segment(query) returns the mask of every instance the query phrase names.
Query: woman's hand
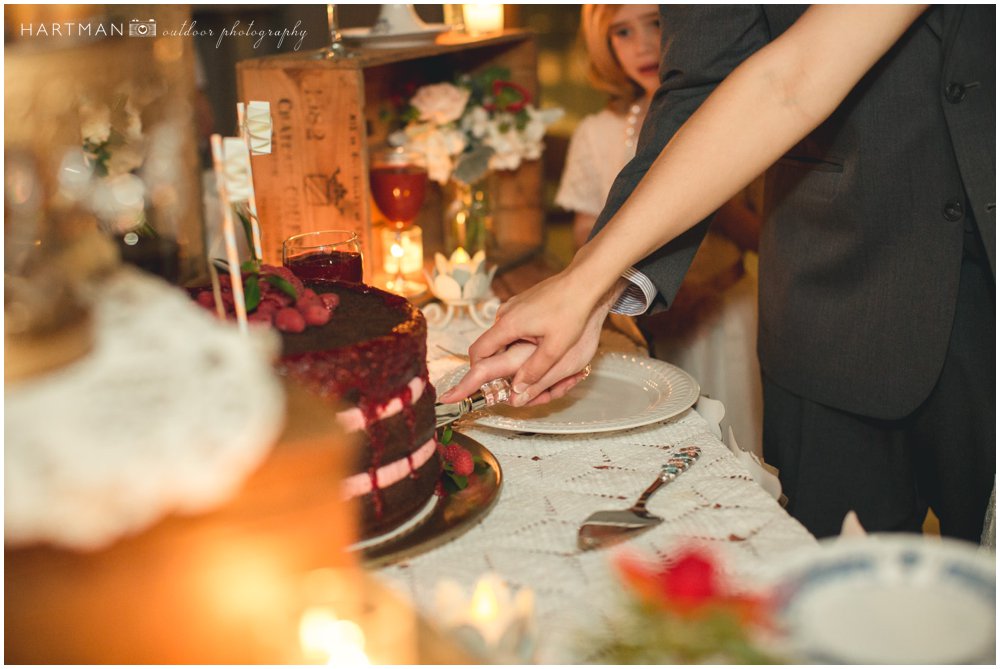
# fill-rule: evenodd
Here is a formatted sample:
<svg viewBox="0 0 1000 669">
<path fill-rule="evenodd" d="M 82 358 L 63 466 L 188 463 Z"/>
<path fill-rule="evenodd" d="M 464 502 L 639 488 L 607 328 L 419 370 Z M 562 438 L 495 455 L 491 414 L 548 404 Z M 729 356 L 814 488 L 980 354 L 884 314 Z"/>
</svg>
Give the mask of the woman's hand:
<svg viewBox="0 0 1000 669">
<path fill-rule="evenodd" d="M 482 360 L 469 371 L 458 384 L 441 395 L 438 400 L 446 402 L 456 402 L 476 391 L 483 384 L 498 378 L 510 378 L 536 350 L 537 345 L 522 341 L 515 343 L 504 350 Z M 539 405 L 562 397 L 587 376 L 590 371 L 585 369 L 558 382 L 530 401 L 527 406 Z"/>
<path fill-rule="evenodd" d="M 624 280 L 617 281 L 611 290 L 592 297 L 595 281 L 588 282 L 567 270 L 516 296 L 500 308 L 495 325 L 481 336 L 469 349 L 471 370 L 454 388 L 440 397 L 442 401 L 456 401 L 474 392 L 483 383 L 494 378 L 511 377 L 515 395 L 510 403 L 515 406 L 543 403 L 562 395 L 582 379 L 580 375 L 595 353 L 602 325 L 611 306 L 625 288 Z M 533 352 L 519 347 L 516 354 L 507 353 L 508 347 L 516 343 L 526 343 L 535 345 Z"/>
</svg>

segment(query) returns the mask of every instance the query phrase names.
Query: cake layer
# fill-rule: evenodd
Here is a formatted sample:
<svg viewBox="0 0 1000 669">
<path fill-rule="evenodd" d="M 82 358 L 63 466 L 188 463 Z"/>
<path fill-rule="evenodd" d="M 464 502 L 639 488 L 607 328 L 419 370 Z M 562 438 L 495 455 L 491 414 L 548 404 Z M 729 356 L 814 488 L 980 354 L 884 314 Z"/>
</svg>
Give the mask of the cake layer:
<svg viewBox="0 0 1000 669">
<path fill-rule="evenodd" d="M 354 434 L 359 446 L 351 473 L 365 472 L 406 456 L 413 452 L 434 435 L 434 393 L 424 393 L 415 405 L 407 405 L 404 410 L 388 418 L 370 425 L 367 429 Z"/>
<path fill-rule="evenodd" d="M 299 334 L 283 333 L 283 353 L 281 366 L 285 373 L 309 386 L 325 396 L 336 396 L 370 414 L 394 397 L 397 392 L 414 378 L 426 376 L 426 323 L 421 313 L 404 298 L 370 287 L 331 282 L 308 284 L 318 292 L 332 292 L 338 295 L 340 302 L 326 326 L 308 329 Z"/>
<path fill-rule="evenodd" d="M 434 495 L 439 482 L 441 467 L 440 458 L 436 452 L 412 474 L 382 490 L 363 495 L 358 499 L 360 510 L 361 523 L 360 536 L 364 539 L 389 532 L 410 518 L 426 504 L 428 499 Z"/>
</svg>

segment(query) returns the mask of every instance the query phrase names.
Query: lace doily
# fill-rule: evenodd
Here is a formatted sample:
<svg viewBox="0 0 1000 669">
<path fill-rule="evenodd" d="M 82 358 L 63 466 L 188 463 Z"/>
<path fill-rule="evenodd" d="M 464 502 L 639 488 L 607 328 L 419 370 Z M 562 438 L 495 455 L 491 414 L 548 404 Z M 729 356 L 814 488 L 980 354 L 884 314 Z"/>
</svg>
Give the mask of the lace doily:
<svg viewBox="0 0 1000 669">
<path fill-rule="evenodd" d="M 101 285 L 95 304 L 95 347 L 90 355 L 56 372 L 5 389 L 5 543 L 18 544 L 41 541 L 79 549 L 98 549 L 129 533 L 140 531 L 170 512 L 191 513 L 205 511 L 230 497 L 249 473 L 260 464 L 279 435 L 284 419 L 284 395 L 270 362 L 277 351 L 277 337 L 270 332 L 257 332 L 244 339 L 233 325 L 223 324 L 192 303 L 182 291 L 134 270 L 124 269 Z"/>
</svg>

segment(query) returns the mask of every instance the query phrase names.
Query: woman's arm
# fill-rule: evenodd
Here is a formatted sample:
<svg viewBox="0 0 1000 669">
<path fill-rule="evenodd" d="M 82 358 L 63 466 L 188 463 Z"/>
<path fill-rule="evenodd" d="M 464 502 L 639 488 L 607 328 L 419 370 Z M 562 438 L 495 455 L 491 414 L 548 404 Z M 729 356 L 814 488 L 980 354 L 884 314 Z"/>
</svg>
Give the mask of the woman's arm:
<svg viewBox="0 0 1000 669">
<path fill-rule="evenodd" d="M 579 249 L 586 243 L 597 218 L 595 215 L 578 212 L 574 215 L 573 226 L 573 233 L 574 249 Z"/>
<path fill-rule="evenodd" d="M 578 343 L 586 327 L 591 327 L 623 271 L 708 216 L 828 117 L 869 69 L 887 52 L 927 6 L 901 5 L 820 5 L 811 7 L 781 37 L 755 53 L 729 75 L 672 138 L 627 201 L 604 228 L 580 250 L 567 270 L 505 304 L 497 323 L 469 349 L 474 364 L 520 338 L 538 344 L 538 350 L 514 374 L 514 389 L 523 391 L 514 404 L 524 404 L 543 391 L 554 367 L 580 369 L 585 363 Z"/>
<path fill-rule="evenodd" d="M 766 169 L 830 115 L 861 78 L 898 39 L 926 7 L 911 5 L 818 5 L 811 8 L 779 38 L 750 57 L 725 80 L 669 142 L 642 181 L 615 216 L 578 255 L 568 272 L 588 278 L 579 284 L 589 287 L 586 298 L 593 302 L 621 272 L 710 214 Z"/>
</svg>

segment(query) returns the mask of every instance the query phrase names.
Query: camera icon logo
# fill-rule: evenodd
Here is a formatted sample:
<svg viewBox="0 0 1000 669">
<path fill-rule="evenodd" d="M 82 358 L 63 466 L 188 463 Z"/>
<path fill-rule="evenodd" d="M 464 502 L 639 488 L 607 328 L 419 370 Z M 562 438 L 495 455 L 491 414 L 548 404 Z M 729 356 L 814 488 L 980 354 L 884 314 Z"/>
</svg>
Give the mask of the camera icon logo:
<svg viewBox="0 0 1000 669">
<path fill-rule="evenodd" d="M 153 37 L 157 35 L 156 23 L 156 19 L 150 19 L 146 21 L 141 21 L 137 19 L 130 20 L 129 29 L 129 37 Z"/>
</svg>

